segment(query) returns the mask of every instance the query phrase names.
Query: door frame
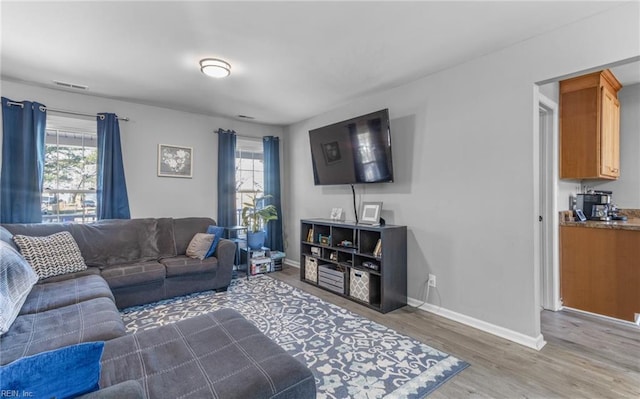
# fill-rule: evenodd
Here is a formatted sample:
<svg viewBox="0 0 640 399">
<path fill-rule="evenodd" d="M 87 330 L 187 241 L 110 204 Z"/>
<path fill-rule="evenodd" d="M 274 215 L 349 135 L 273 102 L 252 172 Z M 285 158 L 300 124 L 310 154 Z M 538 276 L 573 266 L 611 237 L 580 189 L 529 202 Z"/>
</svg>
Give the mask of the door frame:
<svg viewBox="0 0 640 399">
<path fill-rule="evenodd" d="M 559 235 L 559 218 L 557 194 L 559 181 L 559 108 L 557 103 L 539 92 L 539 86 L 536 85 L 537 97 L 536 105 L 538 109 L 539 153 L 540 160 L 539 167 L 539 215 L 543 218 L 540 222 L 540 244 L 539 249 L 540 271 L 540 308 L 558 312 L 562 307 L 560 296 Z"/>
</svg>

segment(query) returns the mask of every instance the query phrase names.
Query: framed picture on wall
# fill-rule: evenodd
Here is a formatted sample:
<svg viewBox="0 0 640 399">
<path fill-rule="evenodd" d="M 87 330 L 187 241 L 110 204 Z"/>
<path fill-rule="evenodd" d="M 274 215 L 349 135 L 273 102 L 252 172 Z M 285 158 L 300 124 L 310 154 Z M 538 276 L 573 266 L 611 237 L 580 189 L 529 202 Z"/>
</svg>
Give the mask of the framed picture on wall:
<svg viewBox="0 0 640 399">
<path fill-rule="evenodd" d="M 165 177 L 192 178 L 193 166 L 193 148 L 172 145 L 160 144 L 158 146 L 158 176 Z"/>
</svg>

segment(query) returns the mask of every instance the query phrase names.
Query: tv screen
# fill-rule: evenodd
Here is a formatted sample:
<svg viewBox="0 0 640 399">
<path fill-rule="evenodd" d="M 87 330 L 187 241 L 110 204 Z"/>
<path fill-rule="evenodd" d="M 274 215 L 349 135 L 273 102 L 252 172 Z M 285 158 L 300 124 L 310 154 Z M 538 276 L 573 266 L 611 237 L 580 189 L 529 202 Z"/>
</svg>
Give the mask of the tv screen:
<svg viewBox="0 0 640 399">
<path fill-rule="evenodd" d="M 393 182 L 393 174 L 389 118 L 388 109 L 382 110 L 309 131 L 314 178 L 315 185 L 330 185 Z"/>
</svg>

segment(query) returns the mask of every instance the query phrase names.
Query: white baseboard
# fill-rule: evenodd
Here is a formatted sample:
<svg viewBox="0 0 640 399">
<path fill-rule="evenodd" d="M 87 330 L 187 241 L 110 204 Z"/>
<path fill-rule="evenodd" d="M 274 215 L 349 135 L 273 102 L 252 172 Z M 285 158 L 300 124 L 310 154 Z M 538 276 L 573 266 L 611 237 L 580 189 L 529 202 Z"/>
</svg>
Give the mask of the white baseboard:
<svg viewBox="0 0 640 399">
<path fill-rule="evenodd" d="M 587 311 L 582 310 L 564 306 L 559 310 L 564 310 L 588 315 L 605 320 L 607 320 L 625 325 L 640 326 L 640 313 L 635 313 L 635 318 L 634 316 L 635 321 L 631 321 L 620 319 L 615 318 Z"/>
<path fill-rule="evenodd" d="M 295 260 L 289 258 L 285 258 L 283 262 L 285 264 L 290 266 L 295 267 L 299 269 L 300 268 L 300 264 L 299 261 L 295 261 Z"/>
<path fill-rule="evenodd" d="M 408 298 L 408 304 L 426 311 L 466 325 L 497 336 L 511 341 L 516 343 L 540 351 L 546 343 L 542 334 L 534 338 L 512 330 L 499 326 L 459 313 L 440 307 L 414 299 Z"/>
<path fill-rule="evenodd" d="M 408 304 L 426 311 L 466 325 L 497 336 L 536 350 L 542 349 L 546 343 L 541 333 L 535 338 L 477 319 L 444 308 L 438 307 L 428 303 L 422 304 L 422 302 L 412 298 L 408 298 Z M 300 262 L 285 257 L 284 264 L 294 267 L 300 268 Z"/>
</svg>

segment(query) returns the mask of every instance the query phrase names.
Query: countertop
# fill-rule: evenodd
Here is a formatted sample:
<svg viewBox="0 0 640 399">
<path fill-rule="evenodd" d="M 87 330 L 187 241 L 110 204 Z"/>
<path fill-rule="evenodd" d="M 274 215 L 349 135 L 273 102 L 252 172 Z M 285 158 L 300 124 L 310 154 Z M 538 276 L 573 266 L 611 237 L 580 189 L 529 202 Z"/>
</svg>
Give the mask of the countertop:
<svg viewBox="0 0 640 399">
<path fill-rule="evenodd" d="M 587 221 L 583 222 L 567 221 L 560 221 L 560 226 L 570 226 L 590 228 L 611 229 L 627 230 L 631 230 L 640 231 L 640 218 L 628 218 L 628 221 Z"/>
</svg>

